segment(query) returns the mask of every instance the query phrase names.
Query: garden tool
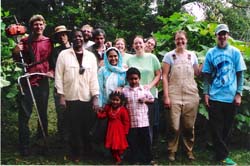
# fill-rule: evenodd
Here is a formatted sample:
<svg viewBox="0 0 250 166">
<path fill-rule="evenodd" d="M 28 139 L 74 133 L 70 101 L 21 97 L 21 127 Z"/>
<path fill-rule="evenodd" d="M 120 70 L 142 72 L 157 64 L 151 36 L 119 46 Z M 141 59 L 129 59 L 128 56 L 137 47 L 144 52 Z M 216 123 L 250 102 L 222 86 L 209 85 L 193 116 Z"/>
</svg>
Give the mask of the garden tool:
<svg viewBox="0 0 250 166">
<path fill-rule="evenodd" d="M 25 62 L 21 51 L 19 54 L 21 61 L 22 67 L 23 65 L 23 70 L 25 74 L 19 77 L 18 78 L 18 83 L 20 87 L 21 94 L 24 95 L 23 89 L 22 85 L 20 81 L 22 78 L 26 79 L 29 90 L 32 98 L 32 102 L 34 103 L 35 112 L 36 112 L 38 118 L 38 122 L 40 126 L 44 140 L 46 147 L 47 145 L 47 141 L 45 131 L 40 117 L 37 105 L 31 85 L 29 78 L 30 77 L 34 75 L 37 75 L 48 76 L 44 73 L 28 73 L 27 70 L 26 66 L 27 66 Z M 26 27 L 22 26 L 24 25 L 19 24 L 15 16 L 14 17 L 16 24 L 12 24 L 5 29 L 7 35 L 13 37 L 14 37 L 16 43 L 18 43 L 18 36 L 20 35 L 24 35 L 26 32 Z"/>
</svg>

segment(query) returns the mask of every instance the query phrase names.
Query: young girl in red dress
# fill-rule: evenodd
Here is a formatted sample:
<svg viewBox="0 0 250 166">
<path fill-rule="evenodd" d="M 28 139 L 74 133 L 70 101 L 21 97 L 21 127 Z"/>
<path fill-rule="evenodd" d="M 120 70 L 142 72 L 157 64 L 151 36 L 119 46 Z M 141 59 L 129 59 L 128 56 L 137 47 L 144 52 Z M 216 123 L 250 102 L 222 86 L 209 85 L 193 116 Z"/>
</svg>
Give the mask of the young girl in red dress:
<svg viewBox="0 0 250 166">
<path fill-rule="evenodd" d="M 111 150 L 111 153 L 113 157 L 116 161 L 116 165 L 121 163 L 121 156 L 127 148 L 128 147 L 127 136 L 130 126 L 129 115 L 127 109 L 123 106 L 125 102 L 125 98 L 123 94 L 120 92 L 112 92 L 109 96 L 109 103 L 105 105 L 104 109 L 102 111 L 98 111 L 97 113 L 97 117 L 101 119 L 104 118 L 108 118 L 108 124 L 105 141 L 105 146 L 106 148 Z"/>
</svg>

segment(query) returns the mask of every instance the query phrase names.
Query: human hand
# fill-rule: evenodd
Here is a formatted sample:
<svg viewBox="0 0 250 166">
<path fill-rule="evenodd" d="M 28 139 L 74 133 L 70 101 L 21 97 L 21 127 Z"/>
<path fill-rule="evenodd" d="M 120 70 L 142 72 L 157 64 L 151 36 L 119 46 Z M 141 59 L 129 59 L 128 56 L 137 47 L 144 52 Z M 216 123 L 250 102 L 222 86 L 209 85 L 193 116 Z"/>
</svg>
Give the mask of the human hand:
<svg viewBox="0 0 250 166">
<path fill-rule="evenodd" d="M 138 102 L 142 104 L 145 103 L 145 98 L 140 98 L 139 97 Z"/>
<path fill-rule="evenodd" d="M 234 104 L 237 106 L 240 106 L 241 102 L 241 95 L 237 93 L 235 96 L 234 100 Z"/>
<path fill-rule="evenodd" d="M 13 53 L 16 54 L 21 53 L 19 52 L 23 51 L 24 47 L 22 42 L 19 42 L 15 47 L 13 50 Z"/>
<path fill-rule="evenodd" d="M 122 93 L 122 89 L 124 88 L 121 87 L 119 87 L 115 89 L 115 93 Z"/>
<path fill-rule="evenodd" d="M 98 97 L 99 96 L 95 95 L 92 100 L 92 107 L 95 113 L 96 112 L 99 110 L 100 110 L 99 104 L 98 101 Z"/>
<path fill-rule="evenodd" d="M 45 74 L 50 78 L 54 78 L 54 76 L 53 72 L 50 72 L 50 71 Z"/>
<path fill-rule="evenodd" d="M 204 98 L 205 104 L 205 106 L 210 107 L 209 100 L 210 96 L 209 98 L 209 95 L 205 94 Z"/>
<path fill-rule="evenodd" d="M 171 103 L 169 97 L 164 97 L 164 107 L 169 109 L 171 107 Z"/>
<path fill-rule="evenodd" d="M 65 109 L 66 109 L 66 103 L 64 95 L 60 95 L 59 103 L 62 108 Z"/>
<path fill-rule="evenodd" d="M 151 88 L 149 84 L 143 86 L 146 90 L 150 90 Z"/>
</svg>

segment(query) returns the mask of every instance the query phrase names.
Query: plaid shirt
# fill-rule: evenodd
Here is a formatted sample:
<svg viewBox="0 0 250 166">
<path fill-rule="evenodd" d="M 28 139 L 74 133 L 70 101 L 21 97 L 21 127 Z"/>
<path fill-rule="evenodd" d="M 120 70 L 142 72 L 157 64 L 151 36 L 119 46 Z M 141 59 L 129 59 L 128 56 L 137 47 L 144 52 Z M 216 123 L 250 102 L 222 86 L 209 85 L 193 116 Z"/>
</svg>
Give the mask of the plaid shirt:
<svg viewBox="0 0 250 166">
<path fill-rule="evenodd" d="M 149 127 L 148 109 L 148 107 L 145 103 L 141 103 L 137 100 L 144 98 L 145 100 L 145 98 L 149 99 L 153 101 L 154 99 L 154 98 L 150 91 L 143 88 L 144 87 L 140 85 L 139 87 L 131 88 L 133 87 L 126 86 L 123 88 L 123 92 L 125 96 L 127 99 L 127 104 L 126 106 L 129 111 L 130 116 L 131 128 Z"/>
</svg>

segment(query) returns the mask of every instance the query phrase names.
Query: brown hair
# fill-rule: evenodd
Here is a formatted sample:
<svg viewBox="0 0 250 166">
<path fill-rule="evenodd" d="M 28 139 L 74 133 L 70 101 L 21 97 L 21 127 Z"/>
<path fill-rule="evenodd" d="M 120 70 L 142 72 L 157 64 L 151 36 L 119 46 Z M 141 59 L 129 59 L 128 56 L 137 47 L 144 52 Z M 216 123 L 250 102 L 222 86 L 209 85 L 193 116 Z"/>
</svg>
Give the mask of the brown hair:
<svg viewBox="0 0 250 166">
<path fill-rule="evenodd" d="M 183 34 L 187 40 L 188 38 L 187 39 L 187 34 L 184 30 L 180 30 L 175 33 L 175 37 L 179 34 Z"/>
<path fill-rule="evenodd" d="M 37 14 L 35 15 L 34 15 L 30 18 L 29 23 L 30 27 L 32 27 L 33 23 L 36 21 L 43 21 L 45 25 L 46 23 L 46 22 L 43 16 L 38 14 Z"/>
<path fill-rule="evenodd" d="M 117 38 L 116 40 L 115 38 L 114 44 L 116 44 L 119 40 L 123 41 L 123 42 L 125 45 L 126 47 L 126 42 L 124 38 Z"/>
</svg>

